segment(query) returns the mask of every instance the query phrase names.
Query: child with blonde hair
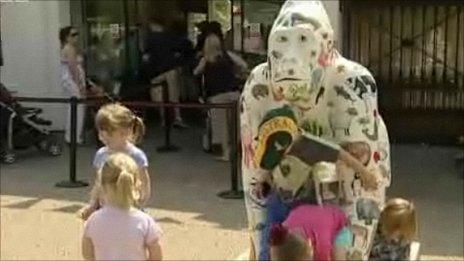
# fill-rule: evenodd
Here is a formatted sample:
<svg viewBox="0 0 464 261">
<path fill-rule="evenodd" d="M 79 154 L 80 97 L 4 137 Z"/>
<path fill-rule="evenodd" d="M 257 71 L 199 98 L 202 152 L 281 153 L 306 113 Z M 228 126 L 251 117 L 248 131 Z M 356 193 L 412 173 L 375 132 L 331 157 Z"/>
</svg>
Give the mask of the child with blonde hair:
<svg viewBox="0 0 464 261">
<path fill-rule="evenodd" d="M 313 250 L 311 244 L 301 235 L 294 231 L 290 231 L 285 227 L 280 224 L 274 224 L 271 229 L 270 234 L 270 243 L 271 247 L 270 254 L 270 261 L 306 260 L 313 260 Z"/>
<path fill-rule="evenodd" d="M 410 247 L 413 240 L 416 235 L 417 231 L 416 211 L 413 203 L 407 200 L 400 198 L 395 198 L 388 200 L 380 215 L 377 232 L 374 241 L 369 260 L 409 260 Z"/>
<path fill-rule="evenodd" d="M 138 117 L 130 110 L 126 107 L 120 104 L 108 104 L 99 109 L 95 119 L 95 124 L 98 131 L 99 138 L 105 146 L 99 149 L 94 156 L 93 165 L 96 172 L 94 186 L 92 190 L 90 204 L 81 212 L 81 217 L 85 220 L 95 211 L 100 207 L 103 202 L 101 196 L 100 178 L 98 174 L 101 169 L 110 155 L 117 152 L 121 152 L 125 153 L 134 159 L 139 168 L 140 174 L 140 198 L 136 203 L 141 208 L 149 200 L 151 193 L 151 184 L 150 177 L 148 173 L 148 161 L 145 153 L 133 144 L 140 141 L 145 131 L 145 127 L 142 119 Z"/>
<path fill-rule="evenodd" d="M 98 210 L 92 213 L 86 222 L 84 230 L 82 249 L 83 257 L 87 260 L 162 260 L 162 253 L 160 242 L 161 230 L 152 217 L 134 207 L 139 199 L 140 194 L 137 188 L 137 183 L 139 179 L 139 167 L 132 157 L 124 153 L 116 153 L 109 156 L 100 172 L 102 193 L 106 203 Z"/>
</svg>

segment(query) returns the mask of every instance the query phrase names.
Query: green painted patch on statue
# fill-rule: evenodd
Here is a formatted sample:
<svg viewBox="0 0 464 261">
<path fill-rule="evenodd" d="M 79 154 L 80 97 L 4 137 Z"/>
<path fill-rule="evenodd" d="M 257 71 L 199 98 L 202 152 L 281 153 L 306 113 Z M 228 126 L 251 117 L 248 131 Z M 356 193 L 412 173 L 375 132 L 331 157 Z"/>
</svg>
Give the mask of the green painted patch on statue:
<svg viewBox="0 0 464 261">
<path fill-rule="evenodd" d="M 269 170 L 277 166 L 286 150 L 293 142 L 293 138 L 298 132 L 298 128 L 296 124 L 296 120 L 292 110 L 287 106 L 270 111 L 264 118 L 259 128 L 258 135 L 258 143 L 256 147 L 254 160 L 261 168 Z"/>
</svg>

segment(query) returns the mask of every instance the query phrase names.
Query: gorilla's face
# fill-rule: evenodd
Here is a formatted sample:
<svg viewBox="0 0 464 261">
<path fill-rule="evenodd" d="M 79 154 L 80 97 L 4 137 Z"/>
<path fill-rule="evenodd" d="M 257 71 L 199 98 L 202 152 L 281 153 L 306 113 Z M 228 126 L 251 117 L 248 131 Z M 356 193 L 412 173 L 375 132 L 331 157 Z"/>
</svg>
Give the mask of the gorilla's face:
<svg viewBox="0 0 464 261">
<path fill-rule="evenodd" d="M 283 7 L 271 31 L 268 41 L 268 64 L 272 86 L 272 91 L 276 100 L 284 100 L 304 111 L 309 110 L 314 107 L 315 97 L 323 79 L 323 68 L 330 56 L 328 55 L 331 51 L 333 43 L 333 33 L 323 6 L 319 1 L 287 1 Z"/>
<path fill-rule="evenodd" d="M 298 27 L 292 27 L 290 28 L 280 29 L 273 33 L 270 37 L 269 55 L 268 59 L 270 66 L 272 89 L 275 97 L 278 101 L 284 99 L 289 102 L 298 105 L 305 111 L 311 108 L 311 99 L 316 90 L 316 86 L 312 86 L 311 78 L 313 69 L 317 66 L 317 57 L 320 52 L 320 46 L 318 45 L 314 34 L 310 28 Z"/>
</svg>

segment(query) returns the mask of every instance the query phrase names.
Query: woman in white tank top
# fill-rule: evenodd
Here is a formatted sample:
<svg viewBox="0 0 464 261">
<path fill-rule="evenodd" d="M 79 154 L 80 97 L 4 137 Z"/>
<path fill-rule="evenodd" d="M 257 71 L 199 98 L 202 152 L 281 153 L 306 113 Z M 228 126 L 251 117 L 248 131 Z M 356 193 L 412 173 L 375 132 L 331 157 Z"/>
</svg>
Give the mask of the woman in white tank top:
<svg viewBox="0 0 464 261">
<path fill-rule="evenodd" d="M 60 30 L 59 37 L 61 43 L 60 60 L 60 85 L 63 89 L 67 97 L 85 98 L 86 94 L 86 78 L 83 66 L 83 56 L 79 54 L 77 46 L 78 42 L 78 33 L 77 29 L 71 26 L 67 26 Z M 82 144 L 82 132 L 84 123 L 85 107 L 83 104 L 79 104 L 77 110 L 77 143 Z M 68 105 L 68 115 L 65 126 L 65 139 L 67 143 L 70 143 L 70 134 L 71 130 L 70 119 L 70 108 Z"/>
</svg>

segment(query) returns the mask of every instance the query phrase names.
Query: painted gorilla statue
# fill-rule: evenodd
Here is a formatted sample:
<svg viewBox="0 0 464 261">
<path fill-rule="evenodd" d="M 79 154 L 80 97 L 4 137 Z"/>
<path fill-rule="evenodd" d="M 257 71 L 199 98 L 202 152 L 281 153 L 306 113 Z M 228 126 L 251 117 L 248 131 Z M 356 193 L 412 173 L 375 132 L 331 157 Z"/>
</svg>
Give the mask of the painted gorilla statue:
<svg viewBox="0 0 464 261">
<path fill-rule="evenodd" d="M 270 33 L 268 41 L 268 54 L 267 63 L 260 64 L 253 69 L 247 81 L 240 101 L 242 149 L 242 172 L 248 220 L 251 232 L 253 258 L 266 259 L 265 253 L 266 243 L 261 239 L 266 232 L 268 211 L 272 211 L 267 203 L 269 198 L 276 195 L 286 202 L 300 200 L 314 202 L 314 192 L 311 173 L 315 163 L 329 159 L 335 159 L 327 148 L 344 148 L 359 160 L 376 175 L 378 186 L 373 190 L 366 189 L 353 170 L 337 166 L 337 175 L 342 178 L 344 184 L 347 208 L 351 220 L 362 219 L 365 215 L 357 215 L 356 209 L 366 209 L 361 206 L 362 202 L 369 202 L 369 206 L 380 208 L 384 201 L 385 188 L 390 185 L 390 164 L 388 135 L 383 121 L 378 112 L 377 105 L 377 87 L 372 75 L 365 67 L 344 58 L 334 49 L 333 30 L 323 5 L 320 1 L 310 1 L 288 0 L 282 7 Z M 306 142 L 298 137 L 304 136 L 315 142 Z M 312 146 L 313 152 L 306 149 Z"/>
</svg>

